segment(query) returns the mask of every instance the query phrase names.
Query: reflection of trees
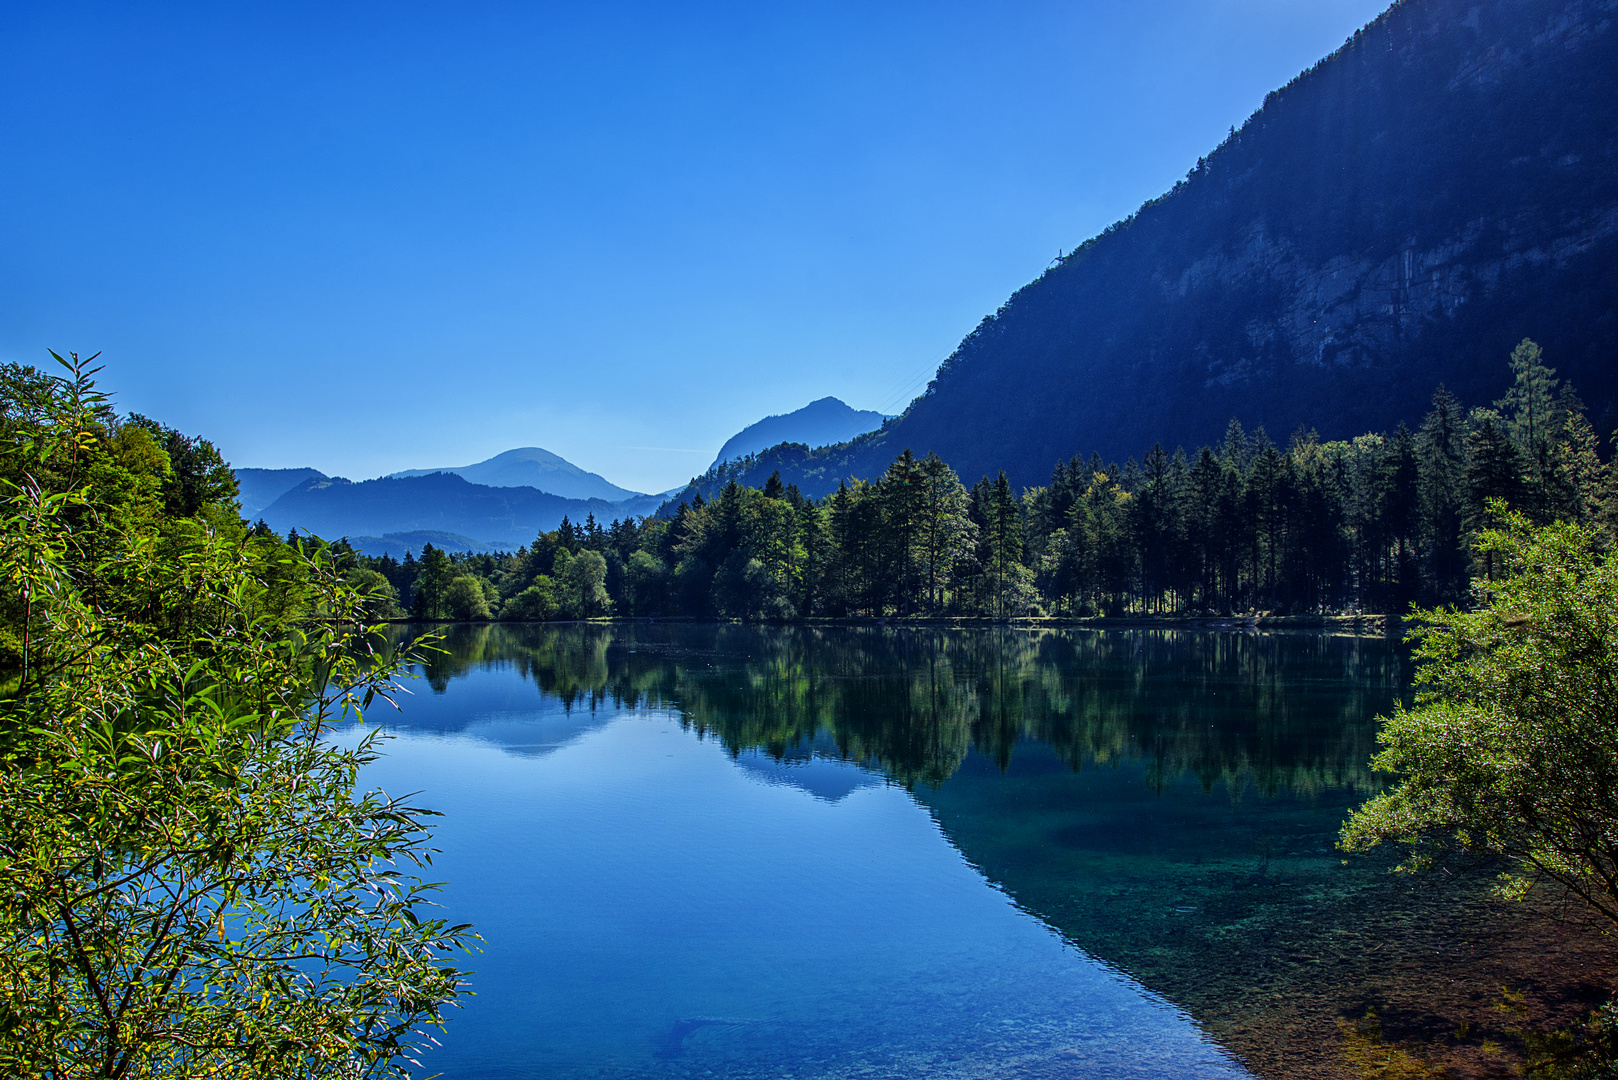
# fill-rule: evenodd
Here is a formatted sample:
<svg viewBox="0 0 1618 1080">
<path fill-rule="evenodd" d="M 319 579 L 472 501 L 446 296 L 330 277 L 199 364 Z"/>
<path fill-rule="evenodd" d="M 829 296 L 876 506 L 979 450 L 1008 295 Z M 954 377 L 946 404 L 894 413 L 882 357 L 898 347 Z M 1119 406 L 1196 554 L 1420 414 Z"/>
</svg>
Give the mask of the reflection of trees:
<svg viewBox="0 0 1618 1080">
<path fill-rule="evenodd" d="M 1234 792 L 1249 778 L 1261 793 L 1307 793 L 1330 787 L 1366 787 L 1371 780 L 1365 766 L 1374 745 L 1374 715 L 1385 710 L 1404 683 L 1403 660 L 1386 642 L 1318 635 L 1259 635 L 1146 630 L 1041 635 L 1037 660 L 1025 668 L 1024 683 L 1035 721 L 1026 733 L 1052 745 L 1074 769 L 1123 757 L 1144 757 L 1151 763 L 1151 781 L 1158 786 L 1188 772 L 1198 776 L 1207 789 L 1224 780 Z"/>
<path fill-rule="evenodd" d="M 509 666 L 568 706 L 606 702 L 674 709 L 689 727 L 737 752 L 754 747 L 780 757 L 825 736 L 848 759 L 875 764 L 905 786 L 942 784 L 974 748 L 1004 769 L 1022 739 L 1047 743 L 1075 770 L 1127 759 L 1144 759 L 1155 787 L 1189 773 L 1210 788 L 1222 781 L 1238 793 L 1250 782 L 1261 792 L 1311 794 L 1329 788 L 1367 789 L 1375 719 L 1404 683 L 1403 659 L 1384 642 L 1318 635 L 1263 635 L 1166 630 L 1048 631 L 785 627 L 696 624 L 605 625 L 487 625 L 455 627 L 423 672 L 436 690 L 476 666 Z"/>
</svg>

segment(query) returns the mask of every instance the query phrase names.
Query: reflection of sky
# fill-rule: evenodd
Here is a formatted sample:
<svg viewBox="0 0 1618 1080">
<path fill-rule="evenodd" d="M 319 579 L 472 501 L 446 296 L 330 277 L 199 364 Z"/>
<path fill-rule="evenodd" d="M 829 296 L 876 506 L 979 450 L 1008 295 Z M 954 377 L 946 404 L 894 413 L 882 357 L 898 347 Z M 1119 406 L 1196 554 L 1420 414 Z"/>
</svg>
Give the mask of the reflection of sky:
<svg viewBox="0 0 1618 1080">
<path fill-rule="evenodd" d="M 471 676 L 453 680 L 450 691 L 435 692 L 424 679 L 409 679 L 404 684 L 409 693 L 397 696 L 398 713 L 381 704 L 372 708 L 369 718 L 399 732 L 465 735 L 519 754 L 543 754 L 567 744 L 582 733 L 602 726 L 618 715 L 614 709 L 593 710 L 585 704 L 566 707 L 556 699 L 543 695 L 537 687 L 509 665 L 494 665 L 477 669 Z"/>
<path fill-rule="evenodd" d="M 743 750 L 735 759 L 737 766 L 753 777 L 765 783 L 786 785 L 797 788 L 823 800 L 835 802 L 860 789 L 885 784 L 885 779 L 829 754 L 790 756 L 778 759 L 763 750 Z"/>
<path fill-rule="evenodd" d="M 435 822 L 435 874 L 450 882 L 442 898 L 452 921 L 472 921 L 486 938 L 485 952 L 469 960 L 478 996 L 453 1018 L 445 1047 L 423 1064 L 453 1080 L 558 1077 L 834 1077 L 869 1074 L 914 1077 L 1193 1077 L 1239 1075 L 1179 1012 L 1077 951 L 983 880 L 907 793 L 852 765 L 816 758 L 783 763 L 755 754 L 737 762 L 714 740 L 699 740 L 664 712 L 561 711 L 509 669 L 485 669 L 453 682 L 447 695 L 413 697 L 366 781 L 394 791 L 420 791 L 419 801 L 447 815 Z"/>
</svg>

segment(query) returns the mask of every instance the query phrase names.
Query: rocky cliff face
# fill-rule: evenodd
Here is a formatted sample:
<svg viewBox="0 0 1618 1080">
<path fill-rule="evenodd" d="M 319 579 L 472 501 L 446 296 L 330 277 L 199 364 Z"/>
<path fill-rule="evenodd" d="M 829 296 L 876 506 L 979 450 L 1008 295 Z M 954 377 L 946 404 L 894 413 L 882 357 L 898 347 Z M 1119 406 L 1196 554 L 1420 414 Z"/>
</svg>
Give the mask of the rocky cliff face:
<svg viewBox="0 0 1618 1080">
<path fill-rule="evenodd" d="M 1215 442 L 1232 416 L 1282 442 L 1300 424 L 1334 438 L 1418 421 L 1440 381 L 1470 403 L 1485 403 L 1504 392 L 1509 349 L 1525 335 L 1540 341 L 1551 364 L 1581 391 L 1604 432 L 1618 424 L 1618 0 L 1402 0 L 1331 56 L 1281 90 L 1170 192 L 1075 251 L 1015 295 L 960 345 L 924 395 L 885 430 L 818 464 L 820 488 L 840 474 L 873 475 L 900 449 L 936 450 L 969 480 L 1003 467 L 1023 485 L 1043 482 L 1056 460 L 1095 450 L 1118 461 L 1151 448 Z"/>
</svg>

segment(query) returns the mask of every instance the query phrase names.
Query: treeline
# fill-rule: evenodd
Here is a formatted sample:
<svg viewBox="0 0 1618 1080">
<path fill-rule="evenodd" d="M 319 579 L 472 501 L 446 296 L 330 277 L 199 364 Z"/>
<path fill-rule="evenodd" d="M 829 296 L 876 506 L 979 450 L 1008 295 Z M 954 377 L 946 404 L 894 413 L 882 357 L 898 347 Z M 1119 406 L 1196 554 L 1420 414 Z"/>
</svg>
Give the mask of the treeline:
<svg viewBox="0 0 1618 1080">
<path fill-rule="evenodd" d="M 426 547 L 419 559 L 360 558 L 361 569 L 398 607 L 418 617 L 527 620 L 607 615 L 724 617 L 774 621 L 813 616 L 969 616 L 1385 612 L 1462 600 L 1474 575 L 1493 572 L 1473 551 L 1473 540 L 1506 506 L 1548 520 L 1612 523 L 1618 516 L 1618 491 L 1583 406 L 1526 339 L 1512 354 L 1513 386 L 1494 406 L 1467 409 L 1441 386 L 1420 428 L 1326 443 L 1301 429 L 1283 447 L 1233 421 L 1220 446 L 1170 453 L 1160 446 L 1121 465 L 1078 456 L 1057 466 L 1049 484 L 1016 494 L 1003 474 L 967 487 L 942 459 L 903 452 L 875 482 L 854 481 L 815 501 L 774 476 L 760 489 L 731 482 L 710 500 L 697 495 L 663 518 L 563 525 L 513 553 L 454 555 Z"/>
</svg>

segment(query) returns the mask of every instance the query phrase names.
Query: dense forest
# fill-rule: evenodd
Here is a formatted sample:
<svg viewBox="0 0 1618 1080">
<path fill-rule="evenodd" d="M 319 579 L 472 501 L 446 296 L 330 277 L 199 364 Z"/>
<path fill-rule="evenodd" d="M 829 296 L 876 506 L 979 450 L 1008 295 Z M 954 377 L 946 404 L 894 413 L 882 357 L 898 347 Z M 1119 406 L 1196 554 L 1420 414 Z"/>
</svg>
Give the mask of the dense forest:
<svg viewBox="0 0 1618 1080">
<path fill-rule="evenodd" d="M 967 486 L 942 459 L 904 451 L 875 482 L 850 481 L 817 501 L 774 475 L 758 489 L 732 481 L 707 500 L 699 494 L 654 518 L 563 524 L 510 554 L 450 554 L 429 547 L 404 559 L 356 557 L 356 579 L 376 589 L 389 613 L 427 618 L 535 620 L 616 615 L 742 618 L 977 616 L 1384 612 L 1463 600 L 1474 575 L 1493 572 L 1472 541 L 1510 506 L 1538 519 L 1609 523 L 1618 517 L 1618 489 L 1580 400 L 1526 339 L 1511 355 L 1513 387 L 1494 405 L 1468 408 L 1440 386 L 1419 429 L 1323 442 L 1307 429 L 1295 432 L 1284 446 L 1233 421 L 1221 443 L 1189 453 L 1156 447 L 1122 464 L 1078 456 L 1057 465 L 1048 484 L 1017 492 L 1003 473 Z"/>
</svg>

